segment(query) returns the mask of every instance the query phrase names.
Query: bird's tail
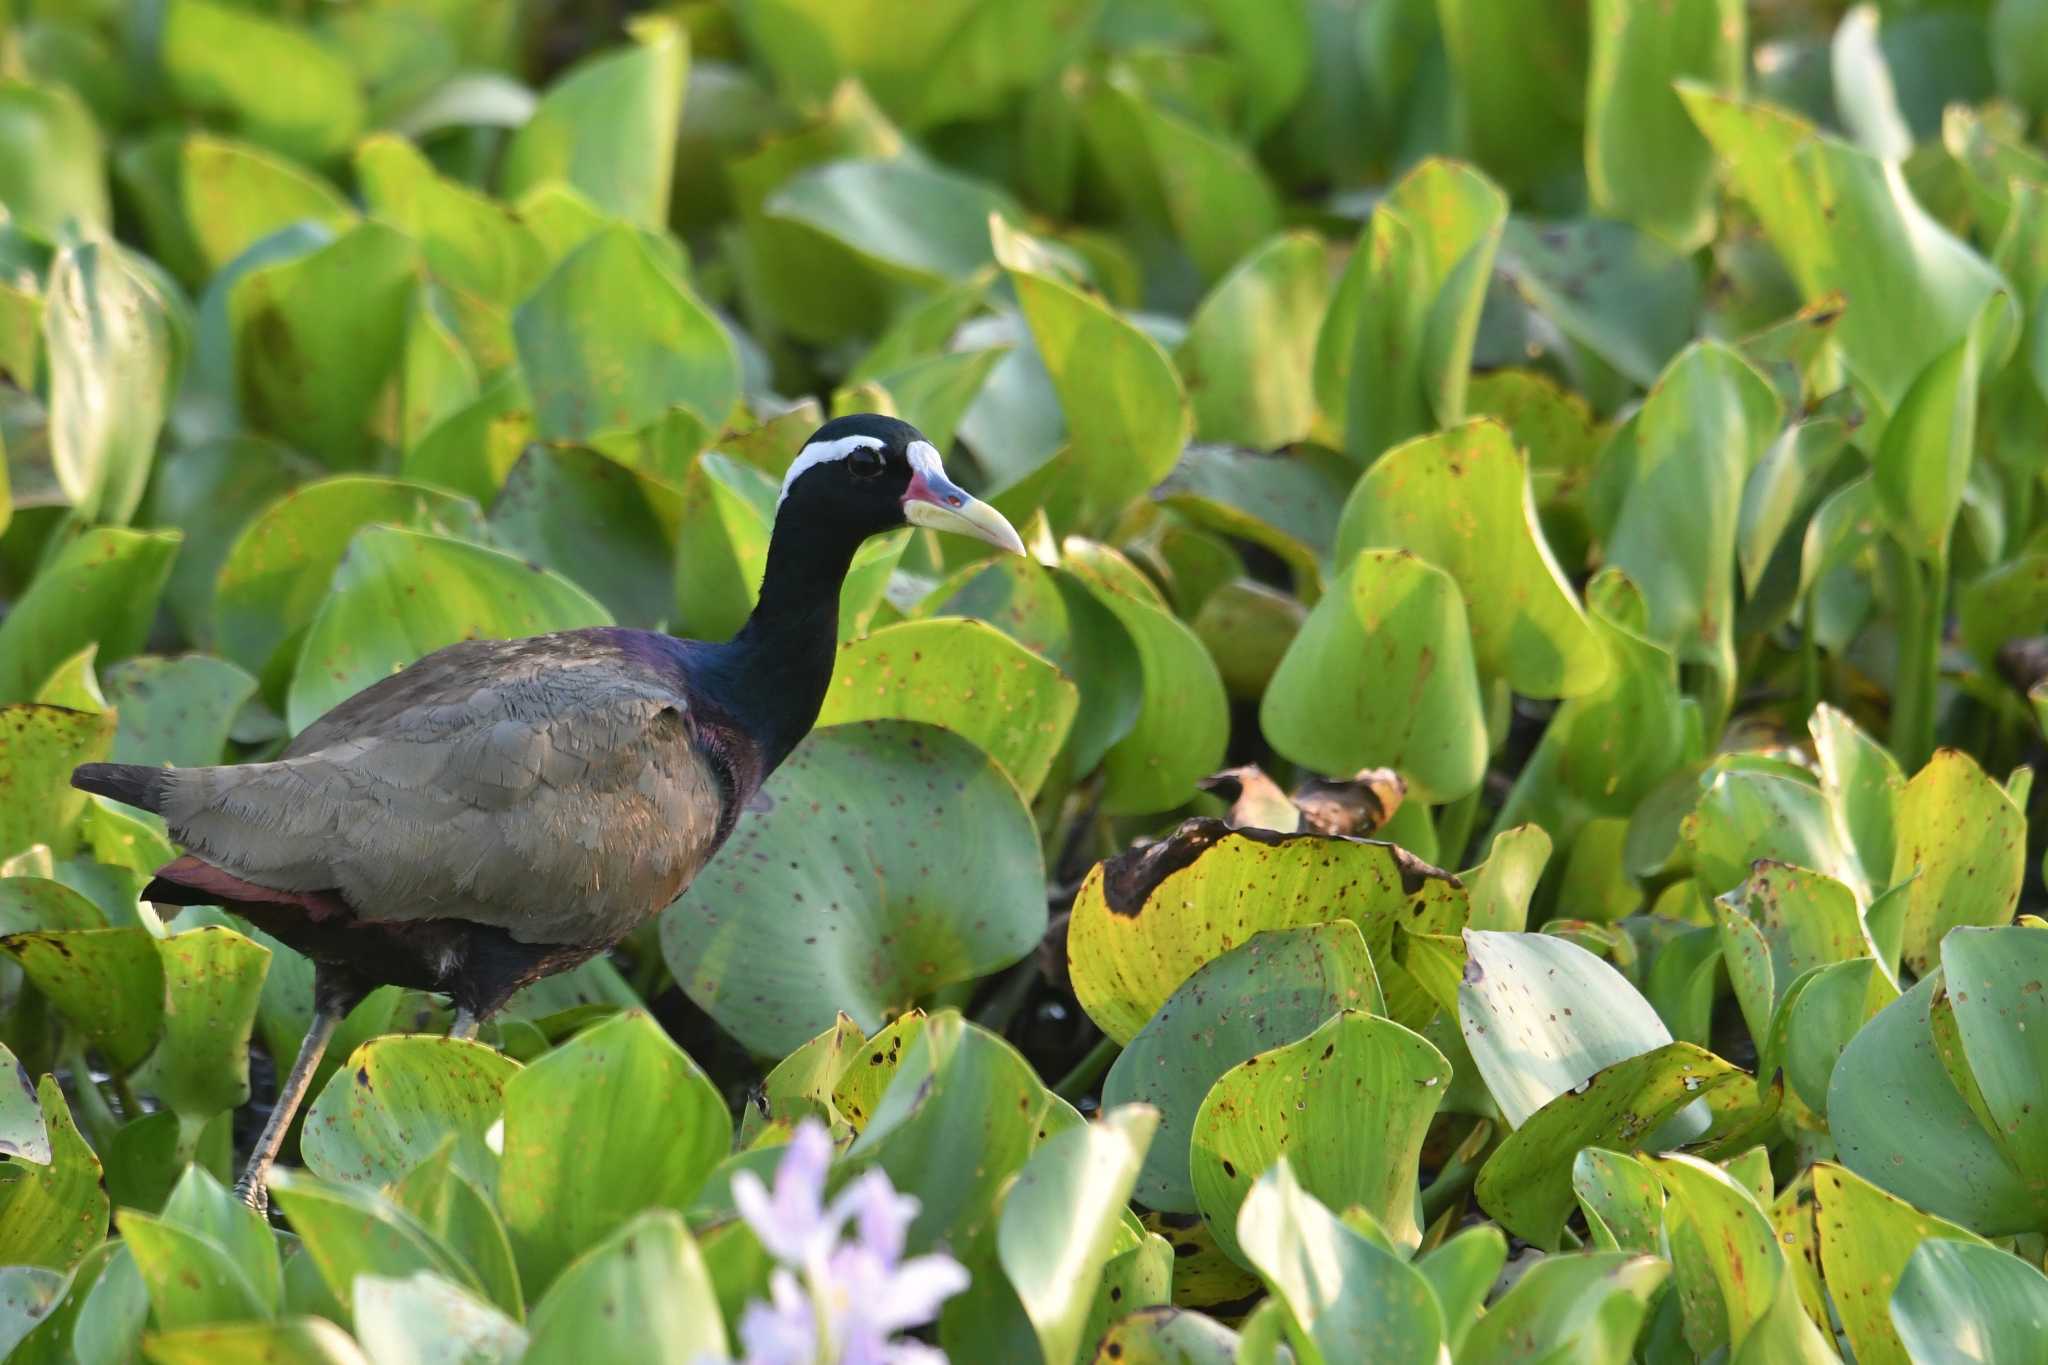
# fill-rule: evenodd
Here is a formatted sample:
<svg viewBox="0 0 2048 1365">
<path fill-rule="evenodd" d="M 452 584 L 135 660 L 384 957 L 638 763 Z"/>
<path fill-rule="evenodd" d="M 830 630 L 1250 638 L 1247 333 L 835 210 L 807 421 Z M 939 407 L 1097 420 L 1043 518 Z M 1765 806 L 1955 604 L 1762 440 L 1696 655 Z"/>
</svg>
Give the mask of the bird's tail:
<svg viewBox="0 0 2048 1365">
<path fill-rule="evenodd" d="M 107 763 L 86 763 L 75 768 L 71 777 L 72 787 L 111 798 L 139 809 L 160 813 L 168 792 L 170 770 L 142 765 Z"/>
</svg>

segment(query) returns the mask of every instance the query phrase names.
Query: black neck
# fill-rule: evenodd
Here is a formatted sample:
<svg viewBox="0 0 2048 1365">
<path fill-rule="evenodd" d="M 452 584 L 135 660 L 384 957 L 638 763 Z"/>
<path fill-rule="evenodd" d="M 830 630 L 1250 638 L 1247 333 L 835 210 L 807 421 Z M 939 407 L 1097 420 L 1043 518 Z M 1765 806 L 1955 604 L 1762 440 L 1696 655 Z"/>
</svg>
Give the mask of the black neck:
<svg viewBox="0 0 2048 1365">
<path fill-rule="evenodd" d="M 778 765 L 813 726 L 828 690 L 836 656 L 840 590 L 861 539 L 838 528 L 796 527 L 779 518 L 772 534 L 758 603 L 740 632 L 715 650 L 724 695 L 719 699 L 760 746 L 763 776 Z"/>
</svg>

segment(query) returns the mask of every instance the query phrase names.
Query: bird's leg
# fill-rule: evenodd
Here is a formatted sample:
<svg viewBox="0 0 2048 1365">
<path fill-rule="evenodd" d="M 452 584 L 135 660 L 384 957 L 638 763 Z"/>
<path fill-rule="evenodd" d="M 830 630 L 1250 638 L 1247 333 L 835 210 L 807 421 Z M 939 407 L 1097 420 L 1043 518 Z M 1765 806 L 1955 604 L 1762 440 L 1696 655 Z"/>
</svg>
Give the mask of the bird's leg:
<svg viewBox="0 0 2048 1365">
<path fill-rule="evenodd" d="M 474 1040 L 477 1036 L 481 1021 L 480 1017 L 466 1006 L 458 1006 L 454 1021 L 447 1036 L 452 1039 L 465 1040 Z"/>
<path fill-rule="evenodd" d="M 347 1010 L 345 1002 L 317 989 L 315 1013 L 291 1070 L 281 1084 L 272 1111 L 254 1147 L 248 1166 L 236 1185 L 236 1194 L 259 1214 L 267 1208 L 266 1173 L 275 1160 L 290 1125 L 311 1084 L 316 1068 Z"/>
</svg>

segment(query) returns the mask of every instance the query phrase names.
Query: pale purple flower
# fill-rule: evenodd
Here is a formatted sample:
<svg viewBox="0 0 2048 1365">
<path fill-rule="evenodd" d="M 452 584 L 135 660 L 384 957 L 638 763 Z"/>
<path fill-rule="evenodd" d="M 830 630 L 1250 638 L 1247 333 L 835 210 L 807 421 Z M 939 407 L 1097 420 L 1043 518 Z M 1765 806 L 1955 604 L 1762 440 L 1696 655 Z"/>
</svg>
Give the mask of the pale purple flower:
<svg viewBox="0 0 2048 1365">
<path fill-rule="evenodd" d="M 944 1301 L 968 1287 L 969 1275 L 959 1263 L 942 1253 L 903 1259 L 907 1234 L 919 1208 L 917 1199 L 898 1193 L 881 1170 L 864 1172 L 827 1205 L 822 1201 L 832 1146 L 823 1126 L 809 1119 L 799 1127 L 775 1172 L 773 1192 L 751 1171 L 735 1175 L 732 1186 L 736 1207 L 765 1249 L 780 1263 L 770 1280 L 771 1301 L 749 1303 L 739 1327 L 745 1365 L 947 1365 L 943 1352 L 916 1342 L 896 1340 L 896 1334 L 934 1321 Z M 841 1240 L 851 1224 L 852 1238 Z"/>
</svg>

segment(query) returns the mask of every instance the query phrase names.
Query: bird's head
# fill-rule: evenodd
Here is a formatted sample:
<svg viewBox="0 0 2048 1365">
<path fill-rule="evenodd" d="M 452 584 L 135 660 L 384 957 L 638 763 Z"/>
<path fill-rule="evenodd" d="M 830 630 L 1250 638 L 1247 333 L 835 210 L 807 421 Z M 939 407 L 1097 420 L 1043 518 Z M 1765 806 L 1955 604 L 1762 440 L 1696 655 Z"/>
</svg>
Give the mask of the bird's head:
<svg viewBox="0 0 2048 1365">
<path fill-rule="evenodd" d="M 814 523 L 848 526 L 867 536 L 909 524 L 970 535 L 1017 554 L 1025 551 L 1019 535 L 1003 515 L 958 487 L 946 476 L 938 450 L 914 427 L 893 417 L 864 413 L 838 417 L 816 430 L 792 463 L 782 485 L 776 516 L 801 515 Z"/>
</svg>

